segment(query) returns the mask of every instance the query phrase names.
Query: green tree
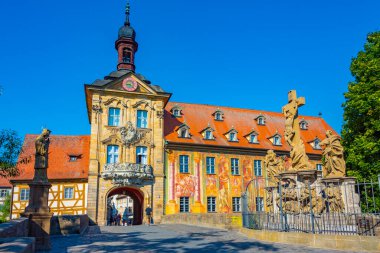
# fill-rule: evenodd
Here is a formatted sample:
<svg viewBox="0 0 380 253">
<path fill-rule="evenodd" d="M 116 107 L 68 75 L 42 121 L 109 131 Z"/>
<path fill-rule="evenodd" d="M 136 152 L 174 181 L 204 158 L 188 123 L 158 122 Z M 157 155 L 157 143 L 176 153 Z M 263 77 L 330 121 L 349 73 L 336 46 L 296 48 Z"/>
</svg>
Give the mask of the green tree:
<svg viewBox="0 0 380 253">
<path fill-rule="evenodd" d="M 358 53 L 357 57 L 352 60 L 350 69 L 355 80 L 349 83 L 348 90 L 344 95 L 346 100 L 343 105 L 344 109 L 344 122 L 342 135 L 346 158 L 347 166 L 347 175 L 356 177 L 360 181 L 377 181 L 377 175 L 380 174 L 380 31 L 368 34 L 364 49 Z"/>
<path fill-rule="evenodd" d="M 8 194 L 5 199 L 3 205 L 0 205 L 0 223 L 2 223 L 8 221 L 10 216 L 11 202 L 11 196 Z"/>
<path fill-rule="evenodd" d="M 14 130 L 0 130 L 0 177 L 10 177 L 18 175 L 18 170 L 16 165 L 17 159 L 21 151 L 22 143 L 21 139 Z"/>
</svg>

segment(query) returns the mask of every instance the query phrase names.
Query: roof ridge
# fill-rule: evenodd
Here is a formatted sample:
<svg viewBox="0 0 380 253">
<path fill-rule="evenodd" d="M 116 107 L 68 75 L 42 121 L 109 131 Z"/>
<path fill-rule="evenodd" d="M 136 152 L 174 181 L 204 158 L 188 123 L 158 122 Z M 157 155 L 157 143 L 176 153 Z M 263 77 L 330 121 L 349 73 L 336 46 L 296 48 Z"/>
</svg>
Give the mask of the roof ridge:
<svg viewBox="0 0 380 253">
<path fill-rule="evenodd" d="M 171 101 L 167 103 L 170 104 L 181 104 L 196 105 L 212 107 L 216 107 L 216 109 L 220 109 L 222 108 L 240 110 L 246 110 L 254 112 L 267 113 L 272 113 L 280 115 L 283 115 L 282 112 L 278 112 L 265 110 L 255 109 L 247 108 L 235 107 L 219 105 L 207 104 L 200 103 L 196 103 L 182 102 Z M 305 115 L 301 114 L 303 115 L 299 115 L 299 117 L 306 117 L 318 119 L 323 119 L 322 117 L 316 116 Z"/>
</svg>

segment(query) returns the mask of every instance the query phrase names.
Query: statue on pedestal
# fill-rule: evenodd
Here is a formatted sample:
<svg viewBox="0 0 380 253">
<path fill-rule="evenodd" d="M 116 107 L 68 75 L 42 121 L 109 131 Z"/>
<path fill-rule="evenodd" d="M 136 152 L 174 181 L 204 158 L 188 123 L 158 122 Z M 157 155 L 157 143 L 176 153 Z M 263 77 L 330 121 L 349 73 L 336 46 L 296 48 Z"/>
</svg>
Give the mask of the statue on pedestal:
<svg viewBox="0 0 380 253">
<path fill-rule="evenodd" d="M 276 155 L 273 150 L 268 150 L 266 155 L 264 159 L 264 165 L 266 170 L 268 181 L 268 186 L 275 187 L 276 187 L 279 180 L 276 177 L 276 175 L 284 170 L 284 162 L 282 158 L 276 156 Z"/>
<path fill-rule="evenodd" d="M 326 136 L 327 138 L 323 140 L 320 144 L 323 150 L 324 166 L 326 169 L 327 173 L 326 177 L 344 177 L 345 173 L 346 167 L 343 155 L 344 150 L 340 142 L 341 138 L 337 135 L 334 135 L 331 130 L 326 130 Z"/>
<path fill-rule="evenodd" d="M 285 130 L 284 135 L 285 139 L 291 148 L 290 155 L 292 162 L 292 169 L 296 171 L 301 170 L 309 170 L 311 167 L 308 161 L 309 160 L 306 154 L 304 144 L 300 137 L 300 132 L 298 116 L 298 108 L 305 104 L 305 98 L 303 97 L 297 98 L 296 91 L 291 89 L 288 94 L 288 104 L 282 107 L 282 111 L 286 119 L 285 122 Z"/>
</svg>

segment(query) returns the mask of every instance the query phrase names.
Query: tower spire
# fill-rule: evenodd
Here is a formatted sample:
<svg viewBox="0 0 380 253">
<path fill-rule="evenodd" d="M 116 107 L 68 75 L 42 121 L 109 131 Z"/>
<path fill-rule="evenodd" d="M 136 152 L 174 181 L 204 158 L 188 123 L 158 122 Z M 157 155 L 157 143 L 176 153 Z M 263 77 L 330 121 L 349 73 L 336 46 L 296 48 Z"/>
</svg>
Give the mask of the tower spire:
<svg viewBox="0 0 380 253">
<path fill-rule="evenodd" d="M 125 24 L 126 26 L 130 26 L 130 4 L 129 0 L 127 0 L 125 12 L 126 16 Z"/>
</svg>

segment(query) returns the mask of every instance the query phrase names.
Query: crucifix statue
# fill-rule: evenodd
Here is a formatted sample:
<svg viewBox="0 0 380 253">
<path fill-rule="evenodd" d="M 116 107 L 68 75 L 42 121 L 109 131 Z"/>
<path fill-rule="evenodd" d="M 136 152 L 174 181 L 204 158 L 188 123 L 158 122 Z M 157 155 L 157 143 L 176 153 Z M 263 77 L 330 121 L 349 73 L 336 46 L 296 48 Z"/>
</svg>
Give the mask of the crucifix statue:
<svg viewBox="0 0 380 253">
<path fill-rule="evenodd" d="M 305 98 L 303 97 L 297 98 L 296 91 L 291 89 L 288 94 L 288 104 L 282 107 L 282 111 L 285 117 L 285 128 L 284 137 L 286 141 L 291 147 L 290 156 L 292 163 L 292 170 L 305 170 L 310 169 L 310 165 L 308 161 L 309 160 L 306 154 L 305 149 L 303 142 L 300 137 L 300 130 L 298 116 L 298 108 L 305 105 Z"/>
</svg>

